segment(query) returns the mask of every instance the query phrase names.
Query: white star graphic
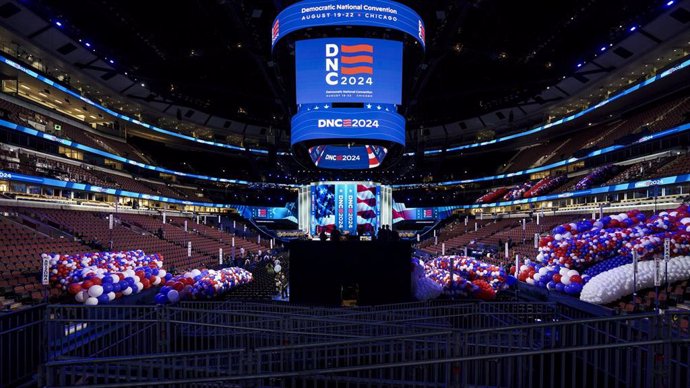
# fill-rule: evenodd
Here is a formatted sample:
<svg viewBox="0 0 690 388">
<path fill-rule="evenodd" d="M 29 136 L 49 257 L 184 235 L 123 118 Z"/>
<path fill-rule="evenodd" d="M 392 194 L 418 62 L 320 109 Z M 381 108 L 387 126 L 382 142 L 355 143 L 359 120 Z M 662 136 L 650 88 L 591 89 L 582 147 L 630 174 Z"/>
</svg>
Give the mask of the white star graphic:
<svg viewBox="0 0 690 388">
<path fill-rule="evenodd" d="M 379 104 L 377 107 L 378 110 L 381 110 L 382 108 Z"/>
<path fill-rule="evenodd" d="M 314 110 L 319 110 L 319 108 L 320 107 L 316 106 L 315 105 Z"/>
<path fill-rule="evenodd" d="M 324 109 L 328 109 L 329 107 L 329 105 L 324 105 L 323 107 Z"/>
<path fill-rule="evenodd" d="M 372 105 L 371 104 L 367 104 L 367 108 L 370 109 L 372 108 Z"/>
</svg>

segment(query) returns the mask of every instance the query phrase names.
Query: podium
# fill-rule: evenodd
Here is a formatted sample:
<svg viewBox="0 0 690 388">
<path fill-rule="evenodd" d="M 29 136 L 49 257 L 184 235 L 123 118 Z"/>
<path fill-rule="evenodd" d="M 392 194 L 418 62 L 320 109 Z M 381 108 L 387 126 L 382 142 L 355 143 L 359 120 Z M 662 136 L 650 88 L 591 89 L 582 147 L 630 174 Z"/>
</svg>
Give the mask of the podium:
<svg viewBox="0 0 690 388">
<path fill-rule="evenodd" d="M 289 276 L 290 288 L 290 301 L 299 304 L 338 306 L 343 303 L 343 292 L 356 291 L 357 305 L 374 305 L 406 302 L 411 301 L 411 246 L 409 242 L 351 241 L 293 241 L 289 244 L 290 260 Z"/>
</svg>

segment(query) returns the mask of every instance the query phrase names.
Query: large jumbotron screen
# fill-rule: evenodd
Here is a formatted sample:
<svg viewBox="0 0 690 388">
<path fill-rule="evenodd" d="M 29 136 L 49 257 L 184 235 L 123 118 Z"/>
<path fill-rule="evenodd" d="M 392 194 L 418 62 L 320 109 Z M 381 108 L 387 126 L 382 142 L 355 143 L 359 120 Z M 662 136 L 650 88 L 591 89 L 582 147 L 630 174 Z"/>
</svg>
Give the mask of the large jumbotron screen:
<svg viewBox="0 0 690 388">
<path fill-rule="evenodd" d="M 337 103 L 344 102 L 353 103 L 400 104 L 402 91 L 402 42 L 377 39 L 355 38 L 326 38 L 300 41 L 296 42 L 296 78 L 297 104 L 324 103 Z"/>
<path fill-rule="evenodd" d="M 365 182 L 349 182 L 345 183 L 329 182 L 311 184 L 311 203 L 310 226 L 312 235 L 318 235 L 322 231 L 329 233 L 336 228 L 343 233 L 362 235 L 370 235 L 379 227 L 381 211 L 381 185 Z"/>
</svg>

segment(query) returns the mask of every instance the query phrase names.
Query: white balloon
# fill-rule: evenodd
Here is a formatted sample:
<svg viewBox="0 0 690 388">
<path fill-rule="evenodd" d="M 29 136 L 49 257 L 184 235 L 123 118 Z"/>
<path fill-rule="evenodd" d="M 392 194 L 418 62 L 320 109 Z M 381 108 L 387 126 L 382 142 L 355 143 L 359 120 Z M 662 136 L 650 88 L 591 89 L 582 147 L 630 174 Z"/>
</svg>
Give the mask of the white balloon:
<svg viewBox="0 0 690 388">
<path fill-rule="evenodd" d="M 97 305 L 98 303 L 98 299 L 94 297 L 91 297 L 87 298 L 84 304 L 87 305 Z"/>
<path fill-rule="evenodd" d="M 124 289 L 121 291 L 123 295 L 128 296 L 126 295 L 131 295 L 133 291 L 131 287 L 126 287 L 128 288 Z"/>
<path fill-rule="evenodd" d="M 96 298 L 103 294 L 103 287 L 100 285 L 92 285 L 88 290 L 88 296 Z"/>
<path fill-rule="evenodd" d="M 587 302 L 597 304 L 606 304 L 617 300 L 624 296 L 632 294 L 633 289 L 632 270 L 632 264 L 627 264 L 601 273 L 591 278 L 588 283 L 584 286 L 579 299 Z M 672 283 L 685 280 L 690 279 L 690 257 L 683 256 L 670 259 L 668 263 L 668 282 Z M 637 290 L 654 286 L 654 269 L 655 261 L 648 261 L 638 262 Z"/>
<path fill-rule="evenodd" d="M 570 281 L 570 277 L 567 275 L 561 277 L 561 283 L 565 285 L 567 285 L 571 283 Z"/>
<path fill-rule="evenodd" d="M 540 280 L 541 276 L 541 274 L 539 273 L 535 273 L 533 276 L 533 278 L 534 282 L 538 282 Z"/>
<path fill-rule="evenodd" d="M 107 295 L 110 301 L 112 301 L 116 298 L 116 294 L 113 292 L 109 292 Z"/>
<path fill-rule="evenodd" d="M 88 297 L 88 293 L 84 290 L 80 291 L 75 295 L 75 300 L 80 303 L 84 303 L 85 301 Z"/>
<path fill-rule="evenodd" d="M 579 275 L 579 272 L 576 270 L 570 270 L 567 272 L 567 276 L 570 277 L 577 275 Z"/>
<path fill-rule="evenodd" d="M 277 273 L 281 272 L 282 268 L 281 265 L 277 265 L 274 267 L 274 271 Z"/>
</svg>

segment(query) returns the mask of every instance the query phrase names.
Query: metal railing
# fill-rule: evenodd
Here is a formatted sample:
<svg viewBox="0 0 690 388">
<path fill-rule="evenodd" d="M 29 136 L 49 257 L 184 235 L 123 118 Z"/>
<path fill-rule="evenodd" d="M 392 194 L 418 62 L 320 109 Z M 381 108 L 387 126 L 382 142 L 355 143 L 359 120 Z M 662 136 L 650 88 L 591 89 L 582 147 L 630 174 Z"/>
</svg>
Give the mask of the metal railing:
<svg viewBox="0 0 690 388">
<path fill-rule="evenodd" d="M 351 309 L 325 308 L 254 303 L 194 303 L 172 307 L 120 307 L 49 306 L 47 325 L 51 333 L 59 328 L 80 326 L 81 334 L 65 332 L 62 339 L 51 337 L 51 350 L 63 347 L 63 351 L 50 353 L 44 370 L 46 386 L 129 386 L 168 385 L 172 386 L 305 387 L 472 387 L 476 386 L 513 387 L 589 386 L 594 387 L 690 387 L 688 369 L 690 338 L 678 323 L 690 313 L 678 312 L 569 320 L 554 303 L 415 303 Z"/>
<path fill-rule="evenodd" d="M 44 322 L 45 305 L 42 304 L 7 313 L 0 313 L 0 387 L 8 387 L 17 385 L 30 379 L 44 359 L 44 354 L 43 350 L 45 341 Z"/>
</svg>

